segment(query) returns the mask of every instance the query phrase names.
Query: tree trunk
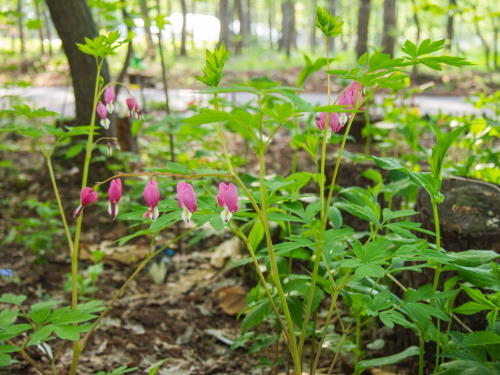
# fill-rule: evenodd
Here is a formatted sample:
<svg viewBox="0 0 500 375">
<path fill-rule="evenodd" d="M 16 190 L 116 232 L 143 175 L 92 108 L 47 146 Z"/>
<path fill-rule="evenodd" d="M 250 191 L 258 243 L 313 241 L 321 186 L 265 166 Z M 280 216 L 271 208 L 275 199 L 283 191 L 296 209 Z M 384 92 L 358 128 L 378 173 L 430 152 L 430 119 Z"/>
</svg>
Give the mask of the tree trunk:
<svg viewBox="0 0 500 375">
<path fill-rule="evenodd" d="M 242 48 L 246 45 L 247 39 L 246 26 L 248 14 L 244 7 L 244 0 L 234 0 L 234 6 L 235 10 L 238 15 L 239 23 L 239 32 L 237 40 L 235 44 L 235 54 L 241 54 Z"/>
<path fill-rule="evenodd" d="M 93 110 L 93 95 L 95 87 L 96 65 L 95 58 L 80 51 L 75 43 L 85 43 L 84 38 L 87 37 L 92 39 L 98 36 L 97 30 L 91 15 L 90 10 L 85 0 L 46 0 L 55 27 L 61 40 L 70 68 L 74 91 L 75 100 L 76 122 L 79 125 L 89 125 Z M 105 82 L 109 82 L 109 71 L 106 63 L 104 63 L 101 75 Z"/>
<path fill-rule="evenodd" d="M 224 43 L 227 49 L 230 49 L 230 30 L 229 26 L 231 17 L 230 7 L 229 4 L 229 0 L 220 0 L 219 16 L 220 26 L 220 32 L 218 46 Z"/>
<path fill-rule="evenodd" d="M 310 27 L 311 27 L 310 32 L 310 39 L 309 43 L 312 51 L 315 51 L 317 45 L 316 32 L 317 27 L 316 26 L 316 16 L 317 0 L 311 0 L 310 7 L 311 12 Z"/>
<path fill-rule="evenodd" d="M 22 0 L 18 0 L 17 6 L 18 18 L 19 35 L 20 43 L 20 48 L 21 54 L 23 54 L 24 56 L 25 50 L 24 30 L 23 21 L 23 5 Z"/>
<path fill-rule="evenodd" d="M 143 20 L 146 39 L 146 58 L 154 59 L 155 55 L 155 49 L 151 31 L 151 21 L 149 15 L 149 10 L 147 0 L 140 0 L 141 10 Z"/>
<path fill-rule="evenodd" d="M 42 25 L 41 24 L 39 28 L 38 26 L 38 31 L 40 42 L 40 46 L 41 56 L 43 57 L 45 54 L 44 38 Z M 40 5 L 38 0 L 34 0 L 34 5 L 37 17 L 38 20 L 42 20 L 41 19 Z"/>
<path fill-rule="evenodd" d="M 187 56 L 186 43 L 186 37 L 187 17 L 187 7 L 186 0 L 181 0 L 182 16 L 183 24 L 182 22 L 181 37 L 180 56 Z"/>
<path fill-rule="evenodd" d="M 383 11 L 383 27 L 382 42 L 383 52 L 391 55 L 391 57 L 393 56 L 395 44 L 395 40 L 396 20 L 396 0 L 384 0 Z"/>
<path fill-rule="evenodd" d="M 268 6 L 268 18 L 269 38 L 269 47 L 272 51 L 274 47 L 273 38 L 273 33 L 272 33 L 274 26 L 274 19 L 273 15 L 274 11 L 274 0 L 267 0 L 269 1 Z"/>
<path fill-rule="evenodd" d="M 295 4 L 293 0 L 284 0 L 282 3 L 282 30 L 280 42 L 280 49 L 285 51 L 286 56 L 290 56 L 292 46 L 295 46 L 295 37 L 296 33 L 295 28 Z"/>
<path fill-rule="evenodd" d="M 48 52 L 49 56 L 52 56 L 53 52 L 52 51 L 52 42 L 51 44 L 52 38 L 52 34 L 51 30 L 50 19 L 47 15 L 47 11 L 45 7 L 45 4 L 43 3 L 44 4 L 42 8 L 43 12 L 43 16 L 45 27 L 45 34 L 48 40 Z"/>
<path fill-rule="evenodd" d="M 337 15 L 337 12 L 339 0 L 329 0 L 327 4 L 327 8 L 328 12 L 335 16 Z M 331 38 L 329 42 L 329 52 L 333 53 L 335 49 L 336 38 Z"/>
<path fill-rule="evenodd" d="M 447 21 L 447 27 L 446 29 L 450 52 L 452 49 L 453 44 L 454 26 L 454 17 L 456 5 L 456 0 L 449 0 L 449 8 L 450 8 Z"/>
<path fill-rule="evenodd" d="M 371 0 L 360 0 L 358 14 L 357 39 L 356 50 L 357 59 L 367 51 L 368 43 L 368 29 L 370 12 Z"/>
</svg>

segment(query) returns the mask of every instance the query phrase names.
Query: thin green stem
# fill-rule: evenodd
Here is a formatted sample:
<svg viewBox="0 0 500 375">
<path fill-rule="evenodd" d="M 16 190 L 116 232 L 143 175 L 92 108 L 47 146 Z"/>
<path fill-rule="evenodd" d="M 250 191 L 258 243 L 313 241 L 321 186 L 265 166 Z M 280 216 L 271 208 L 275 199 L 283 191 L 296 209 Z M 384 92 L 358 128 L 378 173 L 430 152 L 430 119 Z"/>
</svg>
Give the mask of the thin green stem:
<svg viewBox="0 0 500 375">
<path fill-rule="evenodd" d="M 35 370 L 36 371 L 40 374 L 42 375 L 46 375 L 46 374 L 38 365 L 29 354 L 25 353 L 24 346 L 21 348 L 20 349 L 20 353 L 23 358 L 32 365 Z M 6 343 L 13 346 L 17 346 L 12 341 L 7 339 L 8 340 L 5 340 Z"/>
<path fill-rule="evenodd" d="M 61 220 L 62 220 L 66 238 L 67 239 L 70 252 L 70 255 L 73 254 L 73 240 L 70 233 L 64 210 L 60 196 L 54 171 L 53 172 L 53 167 L 50 155 L 42 151 L 46 159 L 47 166 L 49 171 L 49 174 L 56 200 L 59 209 Z"/>
<path fill-rule="evenodd" d="M 436 250 L 439 254 L 441 250 L 441 245 L 440 224 L 437 203 L 434 198 L 431 198 L 431 202 L 435 226 L 436 242 Z M 435 366 L 435 372 L 439 366 L 440 360 L 440 355 L 439 357 L 441 346 L 441 331 L 441 322 L 439 318 L 437 318 L 436 331 L 436 343 Z M 436 266 L 435 275 L 434 273 L 433 290 L 436 292 L 438 288 L 441 271 L 441 265 L 439 262 Z"/>
<path fill-rule="evenodd" d="M 299 339 L 298 349 L 301 356 L 303 351 L 309 318 L 311 311 L 314 294 L 318 273 L 320 261 L 323 251 L 323 246 L 322 239 L 323 231 L 321 231 L 319 235 L 317 251 L 316 251 L 312 274 L 306 306 L 304 313 L 303 322 Z M 318 178 L 321 212 L 321 218 L 328 215 L 327 214 L 324 203 L 325 187 L 325 177 L 326 151 L 328 140 L 328 136 L 331 113 L 329 111 L 326 116 L 326 120 L 324 125 L 322 141 L 319 180 Z M 327 70 L 330 70 L 329 45 L 329 37 L 325 35 L 325 45 Z M 327 76 L 327 104 L 331 105 L 331 78 L 329 74 Z"/>
<path fill-rule="evenodd" d="M 288 341 L 289 341 L 288 333 L 284 324 L 281 318 L 281 315 L 275 303 L 264 276 L 260 268 L 260 266 L 252 245 L 248 238 L 233 221 L 231 227 L 231 228 L 235 233 L 238 237 L 244 241 L 249 251 L 253 261 L 255 269 L 264 288 L 267 297 L 270 302 L 273 309 L 277 317 L 278 322 Z"/>
<path fill-rule="evenodd" d="M 69 374 L 72 375 L 76 374 L 77 367 L 80 355 L 94 331 L 100 323 L 107 315 L 117 300 L 129 285 L 152 258 L 169 246 L 188 234 L 192 232 L 195 228 L 193 228 L 186 231 L 169 242 L 161 248 L 154 252 L 151 252 L 155 241 L 156 236 L 152 236 L 148 250 L 148 255 L 131 275 L 108 303 L 104 310 L 92 325 L 83 338 L 78 342 L 74 342 L 74 348 L 76 343 L 77 350 L 73 355 L 72 363 Z"/>
<path fill-rule="evenodd" d="M 425 342 L 424 338 L 424 334 L 423 330 L 420 329 L 419 342 L 419 366 L 418 371 L 419 375 L 424 375 L 424 357 L 425 351 L 424 346 Z"/>
</svg>

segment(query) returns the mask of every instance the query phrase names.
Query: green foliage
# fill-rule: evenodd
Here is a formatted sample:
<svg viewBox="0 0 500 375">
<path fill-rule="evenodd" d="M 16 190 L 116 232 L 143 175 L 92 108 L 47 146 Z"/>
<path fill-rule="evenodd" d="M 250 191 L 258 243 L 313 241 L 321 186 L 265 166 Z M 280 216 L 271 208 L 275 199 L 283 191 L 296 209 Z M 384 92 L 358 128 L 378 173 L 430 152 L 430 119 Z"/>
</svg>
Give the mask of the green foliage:
<svg viewBox="0 0 500 375">
<path fill-rule="evenodd" d="M 325 7 L 316 7 L 316 25 L 322 32 L 326 37 L 335 37 L 341 35 L 342 31 L 343 22 L 340 21 L 340 17 L 336 17 L 330 14 Z"/>
<path fill-rule="evenodd" d="M 225 63 L 230 56 L 230 52 L 226 48 L 224 44 L 222 43 L 219 48 L 215 48 L 213 52 L 206 50 L 206 64 L 203 70 L 204 76 L 196 76 L 196 79 L 207 85 L 211 87 L 218 87 L 222 76 L 222 71 Z"/>
<path fill-rule="evenodd" d="M 127 39 L 120 40 L 120 35 L 118 31 L 114 31 L 106 35 L 100 35 L 93 39 L 85 37 L 85 44 L 77 43 L 78 48 L 85 53 L 94 56 L 97 60 L 98 58 L 102 59 L 108 56 L 116 54 L 116 49 L 122 45 L 128 43 L 131 39 L 130 35 Z"/>
</svg>

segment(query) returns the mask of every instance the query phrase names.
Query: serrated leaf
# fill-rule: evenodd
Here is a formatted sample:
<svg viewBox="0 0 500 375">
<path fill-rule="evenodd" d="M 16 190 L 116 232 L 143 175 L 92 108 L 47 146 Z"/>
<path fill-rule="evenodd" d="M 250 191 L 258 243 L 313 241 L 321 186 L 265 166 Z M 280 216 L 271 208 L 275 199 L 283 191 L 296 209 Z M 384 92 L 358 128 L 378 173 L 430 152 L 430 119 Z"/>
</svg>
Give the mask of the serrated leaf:
<svg viewBox="0 0 500 375">
<path fill-rule="evenodd" d="M 361 361 L 357 364 L 360 368 L 365 369 L 372 367 L 378 367 L 391 364 L 397 363 L 402 361 L 407 358 L 412 356 L 416 356 L 420 354 L 419 348 L 415 346 L 411 346 L 399 353 L 390 356 Z"/>
<path fill-rule="evenodd" d="M 4 293 L 0 298 L 0 302 L 4 303 L 13 304 L 17 306 L 21 306 L 24 301 L 25 301 L 27 297 L 23 295 L 16 295 L 9 293 Z"/>
<path fill-rule="evenodd" d="M 263 299 L 254 307 L 252 309 L 245 317 L 242 322 L 241 328 L 243 334 L 244 333 L 251 328 L 259 324 L 272 312 L 272 308 L 271 304 L 267 299 Z"/>
<path fill-rule="evenodd" d="M 453 309 L 453 312 L 461 314 L 470 315 L 474 314 L 487 309 L 488 310 L 492 308 L 490 306 L 486 306 L 476 302 L 470 301 L 458 307 Z"/>
</svg>

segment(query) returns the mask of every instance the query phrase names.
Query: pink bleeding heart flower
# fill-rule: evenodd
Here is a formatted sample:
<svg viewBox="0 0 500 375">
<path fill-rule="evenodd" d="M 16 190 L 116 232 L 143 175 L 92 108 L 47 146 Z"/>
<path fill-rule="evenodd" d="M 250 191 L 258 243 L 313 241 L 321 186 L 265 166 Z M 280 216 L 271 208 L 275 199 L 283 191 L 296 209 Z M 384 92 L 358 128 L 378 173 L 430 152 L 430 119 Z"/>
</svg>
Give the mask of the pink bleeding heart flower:
<svg viewBox="0 0 500 375">
<path fill-rule="evenodd" d="M 330 114 L 330 120 L 328 126 L 333 132 L 337 133 L 344 126 L 345 122 L 344 120 L 342 123 L 341 119 L 342 115 L 339 116 L 339 114 L 334 112 Z M 326 119 L 329 113 L 323 112 L 322 111 L 316 119 L 316 125 L 320 131 L 325 129 Z M 328 137 L 329 139 L 329 134 Z"/>
<path fill-rule="evenodd" d="M 108 86 L 105 91 L 103 95 L 106 106 L 107 109 L 110 114 L 114 111 L 114 102 L 116 97 L 115 90 L 113 86 Z"/>
<path fill-rule="evenodd" d="M 127 98 L 126 100 L 126 104 L 129 110 L 129 116 L 130 118 L 135 117 L 142 119 L 142 111 L 134 98 Z"/>
<path fill-rule="evenodd" d="M 97 108 L 97 112 L 98 114 L 101 119 L 100 123 L 105 129 L 109 129 L 110 124 L 110 120 L 107 117 L 108 112 L 106 107 L 103 103 L 99 101 Z"/>
<path fill-rule="evenodd" d="M 239 207 L 238 202 L 238 195 L 237 190 L 234 184 L 226 184 L 222 181 L 219 185 L 219 194 L 217 194 L 216 198 L 219 205 L 225 209 L 221 212 L 221 217 L 224 223 L 226 223 L 230 220 L 232 215 L 237 211 Z"/>
<path fill-rule="evenodd" d="M 159 214 L 158 208 L 157 208 L 159 201 L 160 196 L 157 183 L 153 178 L 145 188 L 143 193 L 146 204 L 149 208 L 147 212 L 143 216 L 144 219 L 150 217 L 153 222 L 158 218 Z"/>
<path fill-rule="evenodd" d="M 80 216 L 83 211 L 83 208 L 96 202 L 98 198 L 98 193 L 89 187 L 86 187 L 82 189 L 81 194 L 80 204 L 73 212 L 73 217 L 75 218 L 79 216 Z"/>
<path fill-rule="evenodd" d="M 177 198 L 179 207 L 183 208 L 182 218 L 185 223 L 189 223 L 193 212 L 197 210 L 197 204 L 196 195 L 191 185 L 181 180 L 177 185 Z"/>
<path fill-rule="evenodd" d="M 353 109 L 356 103 L 361 103 L 363 99 L 362 86 L 358 82 L 354 81 L 349 84 L 341 96 L 339 97 L 338 102 L 339 105 L 344 105 L 348 106 L 348 109 Z"/>
<path fill-rule="evenodd" d="M 122 195 L 121 181 L 119 178 L 112 180 L 110 186 L 108 190 L 108 196 L 109 204 L 108 211 L 110 215 L 113 220 L 115 219 L 119 211 L 118 208 L 118 204 L 120 200 Z"/>
</svg>

